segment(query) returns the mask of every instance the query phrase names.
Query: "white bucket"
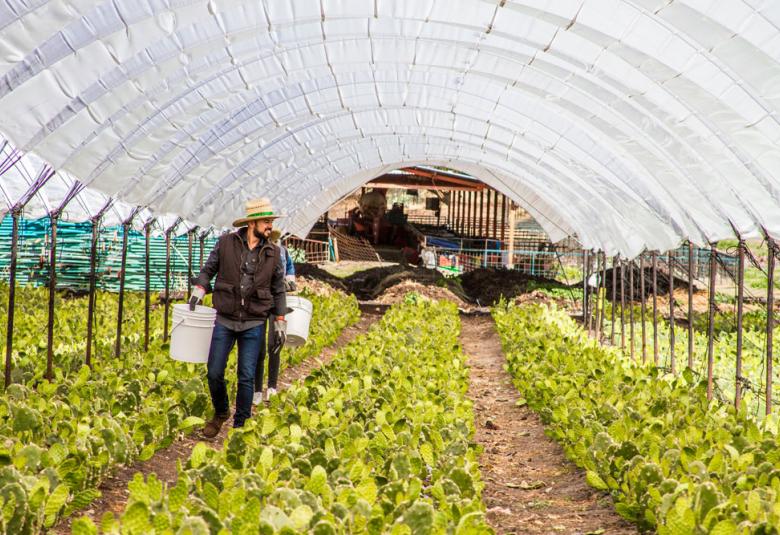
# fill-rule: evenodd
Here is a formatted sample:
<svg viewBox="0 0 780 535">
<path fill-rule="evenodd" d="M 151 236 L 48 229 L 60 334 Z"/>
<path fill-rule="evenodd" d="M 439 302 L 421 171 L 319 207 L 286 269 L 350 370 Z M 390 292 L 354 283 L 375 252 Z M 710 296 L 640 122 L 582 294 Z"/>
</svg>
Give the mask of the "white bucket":
<svg viewBox="0 0 780 535">
<path fill-rule="evenodd" d="M 305 344 L 309 334 L 310 321 L 312 316 L 313 306 L 311 302 L 303 297 L 287 295 L 287 307 L 293 310 L 285 316 L 287 323 L 287 337 L 285 345 L 291 347 L 299 347 Z"/>
<path fill-rule="evenodd" d="M 173 315 L 169 354 L 172 359 L 185 362 L 196 363 L 207 363 L 212 335 L 216 317 L 216 309 L 204 306 L 196 306 L 195 310 L 191 311 L 188 304 L 174 304 L 173 309 Z"/>
</svg>

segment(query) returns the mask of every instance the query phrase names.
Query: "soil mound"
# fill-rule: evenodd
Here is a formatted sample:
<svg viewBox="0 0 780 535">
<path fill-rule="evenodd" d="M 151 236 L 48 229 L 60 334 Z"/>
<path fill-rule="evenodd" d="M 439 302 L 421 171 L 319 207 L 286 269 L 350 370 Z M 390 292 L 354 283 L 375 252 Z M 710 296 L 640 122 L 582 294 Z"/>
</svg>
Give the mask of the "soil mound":
<svg viewBox="0 0 780 535">
<path fill-rule="evenodd" d="M 388 288 L 379 295 L 376 299 L 379 303 L 388 304 L 394 304 L 403 302 L 409 293 L 414 293 L 425 299 L 434 300 L 445 300 L 454 302 L 458 307 L 466 309 L 470 308 L 470 305 L 464 301 L 449 289 L 442 287 L 422 284 L 416 281 L 410 280 L 405 280 Z"/>
<path fill-rule="evenodd" d="M 343 281 L 326 271 L 313 264 L 301 263 L 295 263 L 296 277 L 299 287 L 304 287 L 308 284 L 313 288 L 315 287 L 321 290 L 323 284 L 327 285 L 337 290 L 345 292 L 349 292 L 349 290 Z"/>
<path fill-rule="evenodd" d="M 496 268 L 483 268 L 466 273 L 462 275 L 462 286 L 467 296 L 482 306 L 491 306 L 497 303 L 503 295 L 504 299 L 513 300 L 518 296 L 532 292 L 540 288 L 551 289 L 557 288 L 566 289 L 567 286 L 555 280 L 529 274 L 516 270 Z"/>
<path fill-rule="evenodd" d="M 436 289 L 445 289 L 462 303 L 469 300 L 453 279 L 448 279 L 436 270 L 396 265 L 361 271 L 346 278 L 345 282 L 350 290 L 361 300 L 374 300 L 391 288 L 409 281 L 417 283 L 419 287 L 429 287 L 434 294 Z"/>
</svg>

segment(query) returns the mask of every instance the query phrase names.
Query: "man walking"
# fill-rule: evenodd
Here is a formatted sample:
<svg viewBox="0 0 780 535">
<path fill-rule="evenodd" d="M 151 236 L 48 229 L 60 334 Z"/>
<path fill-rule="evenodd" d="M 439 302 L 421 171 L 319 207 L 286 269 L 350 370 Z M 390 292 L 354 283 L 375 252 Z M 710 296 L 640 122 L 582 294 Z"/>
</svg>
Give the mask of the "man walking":
<svg viewBox="0 0 780 535">
<path fill-rule="evenodd" d="M 269 241 L 276 215 L 268 198 L 246 202 L 246 216 L 233 222 L 239 230 L 221 236 L 199 274 L 193 281 L 194 287 L 190 304 L 191 309 L 212 289 L 210 281 L 216 275 L 213 291 L 213 305 L 217 312 L 216 324 L 212 335 L 208 361 L 208 383 L 215 412 L 213 418 L 204 426 L 203 435 L 209 438 L 215 437 L 229 416 L 228 394 L 224 376 L 228 357 L 234 345 L 238 343 L 238 381 L 234 427 L 242 427 L 251 414 L 256 361 L 265 333 L 265 322 L 271 312 L 275 317 L 275 344 L 283 345 L 286 334 L 286 311 L 285 274 L 278 247 Z"/>
</svg>

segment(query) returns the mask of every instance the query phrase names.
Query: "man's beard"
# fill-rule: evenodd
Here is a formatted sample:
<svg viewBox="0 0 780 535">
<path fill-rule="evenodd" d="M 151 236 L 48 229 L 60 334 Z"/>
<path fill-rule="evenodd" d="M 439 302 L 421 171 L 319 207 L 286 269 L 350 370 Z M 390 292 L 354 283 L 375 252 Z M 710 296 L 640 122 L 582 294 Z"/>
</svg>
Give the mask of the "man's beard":
<svg viewBox="0 0 780 535">
<path fill-rule="evenodd" d="M 264 239 L 265 237 L 264 233 L 258 230 L 257 227 L 254 227 L 253 229 L 253 233 L 256 238 L 260 240 Z"/>
</svg>

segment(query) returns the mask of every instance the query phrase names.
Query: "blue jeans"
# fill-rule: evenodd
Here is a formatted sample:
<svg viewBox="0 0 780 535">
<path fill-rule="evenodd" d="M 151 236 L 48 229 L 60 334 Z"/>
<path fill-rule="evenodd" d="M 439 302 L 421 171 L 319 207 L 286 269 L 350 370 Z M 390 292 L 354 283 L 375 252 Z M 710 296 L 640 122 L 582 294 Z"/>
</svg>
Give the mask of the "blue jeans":
<svg viewBox="0 0 780 535">
<path fill-rule="evenodd" d="M 235 343 L 238 342 L 238 357 L 237 370 L 238 380 L 236 402 L 236 409 L 234 417 L 234 427 L 242 427 L 251 414 L 255 369 L 258 355 L 265 332 L 265 324 L 242 331 L 234 331 L 218 323 L 214 326 L 208 360 L 208 383 L 213 405 L 216 415 L 227 415 L 229 411 L 228 395 L 224 376 L 228 357 Z"/>
</svg>

